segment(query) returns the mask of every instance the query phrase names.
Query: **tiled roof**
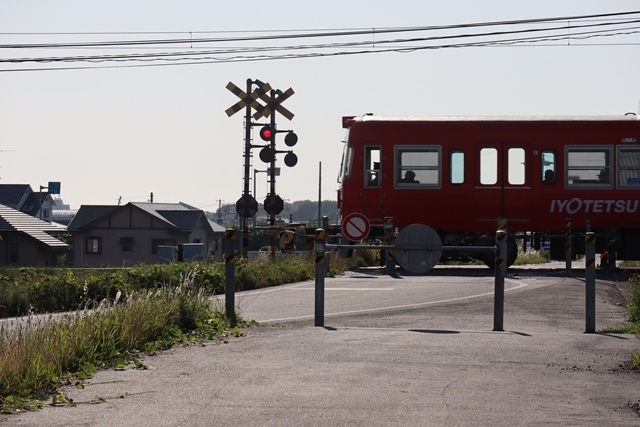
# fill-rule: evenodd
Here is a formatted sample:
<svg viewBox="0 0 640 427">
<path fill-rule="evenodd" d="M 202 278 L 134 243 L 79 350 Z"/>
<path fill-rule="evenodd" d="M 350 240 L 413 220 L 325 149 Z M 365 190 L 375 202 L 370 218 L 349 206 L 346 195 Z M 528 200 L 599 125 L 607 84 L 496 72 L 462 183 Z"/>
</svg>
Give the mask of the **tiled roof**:
<svg viewBox="0 0 640 427">
<path fill-rule="evenodd" d="M 28 184 L 0 184 L 0 204 L 12 207 L 17 205 L 30 187 Z"/>
<path fill-rule="evenodd" d="M 119 209 L 125 208 L 127 206 L 133 206 L 143 211 L 174 228 L 180 231 L 191 232 L 196 226 L 198 221 L 205 214 L 202 210 L 183 203 L 145 203 L 131 202 L 126 205 L 118 206 L 92 206 L 84 205 L 80 208 L 68 227 L 68 232 L 79 231 L 89 226 L 93 222 Z M 213 227 L 210 221 L 207 222 L 215 232 L 224 231 Z"/>
<path fill-rule="evenodd" d="M 198 221 L 203 215 L 202 211 L 188 211 L 180 210 L 174 211 L 158 210 L 157 213 L 168 221 L 178 229 L 182 231 L 190 231 L 194 229 Z"/>
<path fill-rule="evenodd" d="M 82 205 L 75 215 L 73 219 L 67 227 L 68 232 L 79 231 L 93 222 L 113 212 L 123 206 L 113 205 Z"/>
<path fill-rule="evenodd" d="M 208 221 L 209 223 L 214 232 L 217 233 L 225 232 L 226 230 L 226 228 L 213 221 L 209 220 Z"/>
<path fill-rule="evenodd" d="M 58 224 L 50 223 L 38 219 L 1 204 L 0 205 L 0 235 L 4 232 L 21 232 L 50 247 L 67 248 L 67 244 L 53 237 L 49 233 L 64 233 L 65 227 Z"/>
</svg>

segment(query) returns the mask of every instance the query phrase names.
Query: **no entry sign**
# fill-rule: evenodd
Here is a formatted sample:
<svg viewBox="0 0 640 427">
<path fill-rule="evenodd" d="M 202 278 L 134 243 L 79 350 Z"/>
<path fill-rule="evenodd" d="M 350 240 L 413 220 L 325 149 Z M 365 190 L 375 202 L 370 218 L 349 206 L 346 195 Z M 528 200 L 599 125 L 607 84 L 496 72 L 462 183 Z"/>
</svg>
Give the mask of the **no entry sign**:
<svg viewBox="0 0 640 427">
<path fill-rule="evenodd" d="M 363 214 L 357 212 L 353 212 L 345 217 L 342 224 L 342 232 L 345 237 L 354 242 L 359 242 L 368 236 L 370 229 L 370 224 L 368 218 Z"/>
</svg>

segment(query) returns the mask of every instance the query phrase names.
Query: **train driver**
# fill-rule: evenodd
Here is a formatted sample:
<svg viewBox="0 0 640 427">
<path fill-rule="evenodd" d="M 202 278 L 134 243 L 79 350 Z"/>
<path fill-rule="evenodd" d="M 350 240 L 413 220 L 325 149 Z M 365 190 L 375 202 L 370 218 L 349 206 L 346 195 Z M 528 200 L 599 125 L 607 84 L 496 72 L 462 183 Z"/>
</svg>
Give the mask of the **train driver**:
<svg viewBox="0 0 640 427">
<path fill-rule="evenodd" d="M 548 169 L 545 171 L 543 183 L 547 184 L 551 184 L 555 183 L 556 179 L 555 173 L 553 170 L 549 169 Z"/>
</svg>

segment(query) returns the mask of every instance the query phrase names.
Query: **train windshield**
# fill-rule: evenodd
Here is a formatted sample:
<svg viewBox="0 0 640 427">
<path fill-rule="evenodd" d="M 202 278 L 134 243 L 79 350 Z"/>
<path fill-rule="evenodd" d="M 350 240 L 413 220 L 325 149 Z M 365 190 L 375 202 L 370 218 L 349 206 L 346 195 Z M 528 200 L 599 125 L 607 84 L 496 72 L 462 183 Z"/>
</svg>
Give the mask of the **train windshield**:
<svg viewBox="0 0 640 427">
<path fill-rule="evenodd" d="M 345 179 L 349 177 L 351 173 L 353 161 L 353 148 L 350 144 L 346 143 L 344 147 L 343 152 L 340 171 L 340 174 L 338 178 L 338 182 L 341 183 Z"/>
</svg>

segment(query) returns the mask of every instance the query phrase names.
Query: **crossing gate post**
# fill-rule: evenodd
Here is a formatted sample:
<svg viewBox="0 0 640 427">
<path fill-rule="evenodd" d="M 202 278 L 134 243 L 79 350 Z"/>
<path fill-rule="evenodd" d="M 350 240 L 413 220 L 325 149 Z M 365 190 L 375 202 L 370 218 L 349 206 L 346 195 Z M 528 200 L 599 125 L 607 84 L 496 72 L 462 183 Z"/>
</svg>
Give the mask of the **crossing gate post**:
<svg viewBox="0 0 640 427">
<path fill-rule="evenodd" d="M 235 266 L 236 258 L 234 252 L 235 229 L 229 227 L 225 232 L 225 267 L 226 271 L 225 292 L 225 304 L 226 316 L 230 321 L 232 326 L 236 326 L 235 299 Z"/>
<path fill-rule="evenodd" d="M 589 231 L 585 236 L 585 282 L 586 318 L 585 316 L 586 324 L 585 333 L 595 333 L 595 314 L 596 316 L 595 298 L 595 233 Z"/>
<path fill-rule="evenodd" d="M 327 231 L 330 229 L 329 220 L 328 216 L 323 216 L 322 219 L 322 227 L 325 231 L 325 271 L 330 271 L 330 259 L 329 255 L 326 251 L 326 245 L 328 242 L 330 233 Z"/>
<path fill-rule="evenodd" d="M 387 275 L 391 276 L 395 276 L 395 261 L 393 252 L 393 248 L 384 250 L 385 256 L 385 271 Z M 393 217 L 384 217 L 384 229 L 385 243 L 389 244 L 388 243 L 393 240 L 394 230 L 394 222 Z"/>
<path fill-rule="evenodd" d="M 315 327 L 324 327 L 324 319 L 325 275 L 325 252 L 326 254 L 325 230 L 319 227 L 315 232 L 314 250 L 315 254 Z"/>
<path fill-rule="evenodd" d="M 572 256 L 572 231 L 571 218 L 567 218 L 565 221 L 565 250 L 566 268 L 566 272 L 567 276 L 571 276 Z"/>
<path fill-rule="evenodd" d="M 495 275 L 494 298 L 494 316 L 493 331 L 503 331 L 504 313 L 504 300 L 505 288 L 504 281 L 506 273 L 507 235 L 507 231 L 503 229 L 496 232 L 496 239 L 497 249 L 495 257 Z"/>
</svg>

